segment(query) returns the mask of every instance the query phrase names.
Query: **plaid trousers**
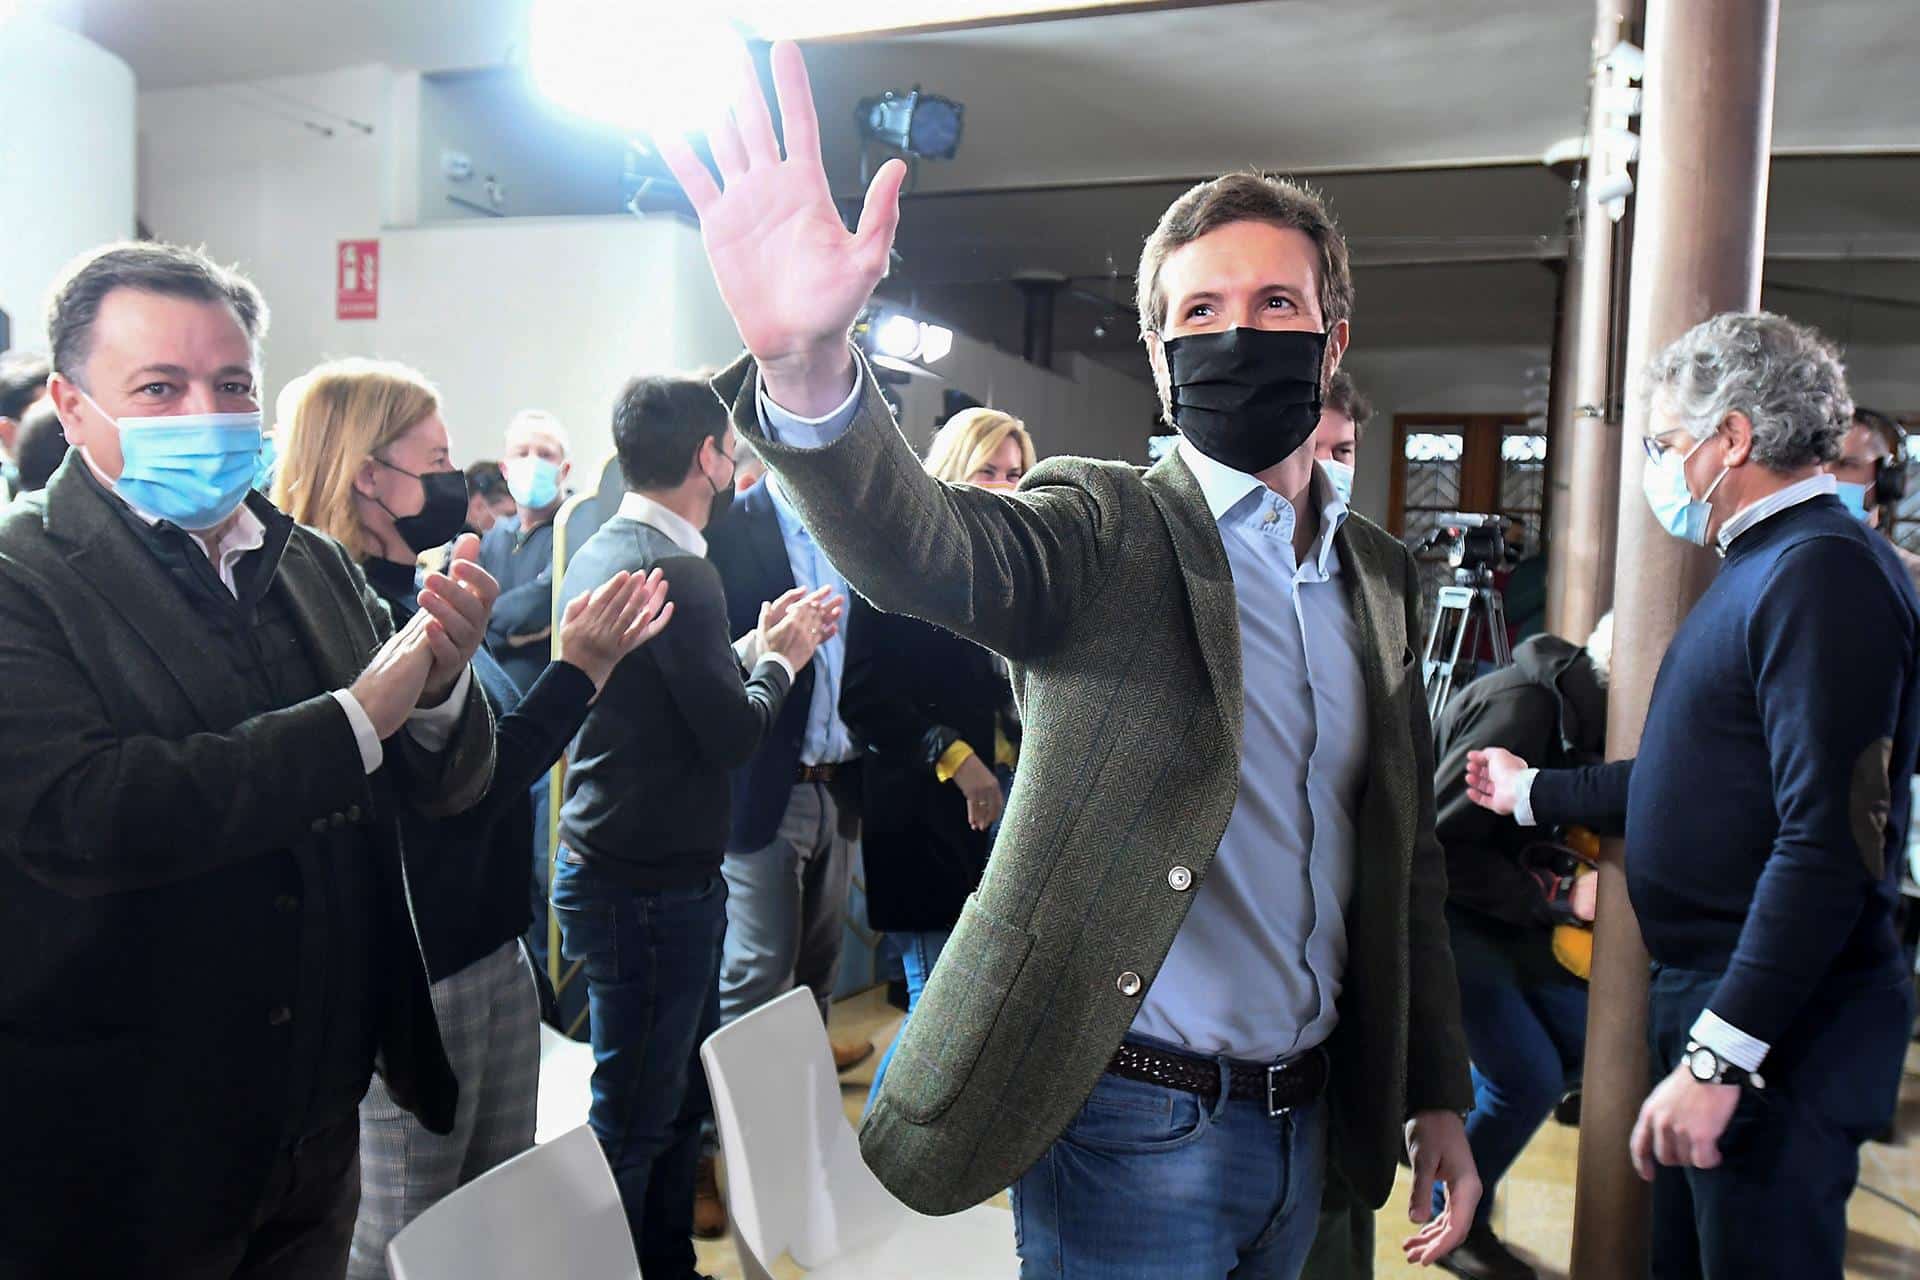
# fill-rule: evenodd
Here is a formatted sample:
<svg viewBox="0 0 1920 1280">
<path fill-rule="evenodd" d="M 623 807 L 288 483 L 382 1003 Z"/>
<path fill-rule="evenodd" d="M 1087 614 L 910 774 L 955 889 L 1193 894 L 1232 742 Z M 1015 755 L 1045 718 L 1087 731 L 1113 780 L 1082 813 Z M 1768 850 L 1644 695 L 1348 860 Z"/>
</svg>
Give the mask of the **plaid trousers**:
<svg viewBox="0 0 1920 1280">
<path fill-rule="evenodd" d="M 441 1034 L 460 1089 L 454 1132 L 446 1136 L 434 1135 L 395 1103 L 377 1075 L 360 1107 L 361 1201 L 351 1249 L 348 1280 L 387 1280 L 386 1246 L 400 1229 L 455 1189 L 533 1145 L 539 1068 L 539 1000 L 521 943 L 516 940 L 431 986 L 432 999 Z"/>
</svg>

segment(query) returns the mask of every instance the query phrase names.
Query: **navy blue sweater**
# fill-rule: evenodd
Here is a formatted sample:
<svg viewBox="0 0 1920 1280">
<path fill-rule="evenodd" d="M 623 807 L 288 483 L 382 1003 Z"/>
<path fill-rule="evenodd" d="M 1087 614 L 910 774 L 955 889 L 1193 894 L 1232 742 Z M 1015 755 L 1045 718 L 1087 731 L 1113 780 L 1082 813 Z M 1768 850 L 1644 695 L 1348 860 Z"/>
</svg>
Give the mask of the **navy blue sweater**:
<svg viewBox="0 0 1920 1280">
<path fill-rule="evenodd" d="M 1719 574 L 1677 632 L 1660 666 L 1637 760 L 1581 770 L 1544 771 L 1536 777 L 1531 800 L 1537 821 L 1614 825 L 1624 814 L 1630 895 L 1651 957 L 1666 966 L 1724 974 L 1709 1006 L 1722 1020 L 1770 1045 L 1789 1039 L 1800 1015 L 1861 987 L 1900 981 L 1903 970 L 1891 921 L 1908 817 L 1908 786 L 1920 745 L 1919 604 L 1893 557 L 1833 497 L 1819 497 L 1778 513 L 1735 539 Z"/>
</svg>

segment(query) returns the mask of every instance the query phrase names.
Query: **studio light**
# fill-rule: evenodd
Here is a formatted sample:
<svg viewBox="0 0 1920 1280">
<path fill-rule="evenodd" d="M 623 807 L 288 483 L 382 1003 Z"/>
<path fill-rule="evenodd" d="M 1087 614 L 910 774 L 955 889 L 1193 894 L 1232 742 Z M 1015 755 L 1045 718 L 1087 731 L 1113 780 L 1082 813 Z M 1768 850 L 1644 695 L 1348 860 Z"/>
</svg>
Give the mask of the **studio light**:
<svg viewBox="0 0 1920 1280">
<path fill-rule="evenodd" d="M 587 118 L 637 134 L 700 131 L 721 117 L 738 86 L 742 38 L 723 14 L 707 13 L 690 16 L 680 0 L 534 0 L 528 19 L 527 65 L 536 88 L 555 104 Z"/>
<path fill-rule="evenodd" d="M 920 352 L 920 326 L 910 317 L 900 313 L 894 313 L 884 317 L 873 327 L 873 344 L 875 353 L 903 360 L 913 360 Z"/>
<path fill-rule="evenodd" d="M 927 363 L 934 363 L 946 357 L 951 351 L 953 343 L 953 334 L 951 330 L 942 326 L 924 323 L 919 326 L 920 330 L 920 359 Z"/>
<path fill-rule="evenodd" d="M 863 137 L 920 158 L 950 159 L 957 153 L 963 129 L 964 106 L 950 99 L 923 92 L 917 87 L 909 92 L 890 91 L 861 101 L 856 110 L 856 118 Z"/>
</svg>

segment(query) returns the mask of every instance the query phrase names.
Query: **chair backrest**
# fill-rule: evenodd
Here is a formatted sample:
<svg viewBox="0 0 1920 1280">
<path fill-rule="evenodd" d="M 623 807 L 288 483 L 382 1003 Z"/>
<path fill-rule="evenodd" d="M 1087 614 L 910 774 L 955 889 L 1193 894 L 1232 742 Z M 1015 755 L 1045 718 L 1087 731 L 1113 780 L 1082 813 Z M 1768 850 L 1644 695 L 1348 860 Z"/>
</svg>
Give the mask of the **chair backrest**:
<svg viewBox="0 0 1920 1280">
<path fill-rule="evenodd" d="M 822 1266 L 844 1253 L 892 1232 L 911 1212 L 888 1193 L 865 1165 L 847 1117 L 828 1039 L 811 991 L 799 987 L 712 1034 L 701 1048 L 726 1163 L 729 1210 L 740 1245 L 764 1269 L 784 1250 L 806 1269 Z"/>
<path fill-rule="evenodd" d="M 426 1211 L 395 1236 L 386 1250 L 393 1280 L 522 1280 L 529 1276 L 566 1276 L 574 1280 L 640 1280 L 640 1269 L 613 1175 L 591 1130 L 583 1126 L 496 1167 Z"/>
</svg>

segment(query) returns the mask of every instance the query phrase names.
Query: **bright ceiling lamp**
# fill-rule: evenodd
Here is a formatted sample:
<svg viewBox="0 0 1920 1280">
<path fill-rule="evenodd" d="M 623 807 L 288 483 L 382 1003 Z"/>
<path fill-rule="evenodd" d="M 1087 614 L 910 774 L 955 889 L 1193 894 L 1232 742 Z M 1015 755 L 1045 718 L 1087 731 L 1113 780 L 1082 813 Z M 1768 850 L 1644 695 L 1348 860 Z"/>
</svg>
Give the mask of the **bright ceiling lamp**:
<svg viewBox="0 0 1920 1280">
<path fill-rule="evenodd" d="M 803 39 L 896 31 L 970 23 L 983 23 L 1070 14 L 1089 9 L 1112 10 L 1136 7 L 1144 8 L 1158 0 L 1050 0 L 894 0 L 886 5 L 864 0 L 714 0 L 715 7 L 723 9 L 763 39 Z"/>
<path fill-rule="evenodd" d="M 536 87 L 557 106 L 639 136 L 665 131 L 685 133 L 703 131 L 719 119 L 739 85 L 741 36 L 723 12 L 725 5 L 689 6 L 682 0 L 535 0 L 530 11 L 527 46 L 528 67 Z"/>
</svg>

